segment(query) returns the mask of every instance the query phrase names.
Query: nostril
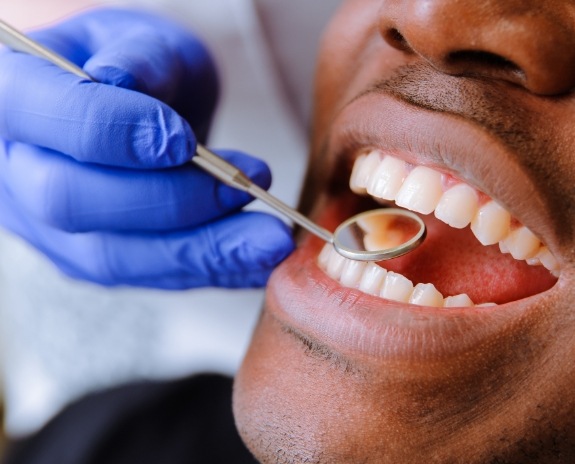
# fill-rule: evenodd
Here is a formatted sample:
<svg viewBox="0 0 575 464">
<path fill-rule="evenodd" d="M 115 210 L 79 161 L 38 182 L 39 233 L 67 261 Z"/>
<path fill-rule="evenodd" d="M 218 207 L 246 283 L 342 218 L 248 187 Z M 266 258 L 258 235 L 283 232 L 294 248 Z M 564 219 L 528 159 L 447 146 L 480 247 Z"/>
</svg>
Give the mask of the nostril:
<svg viewBox="0 0 575 464">
<path fill-rule="evenodd" d="M 404 52 L 412 52 L 411 48 L 404 36 L 395 28 L 391 28 L 386 31 L 384 35 L 384 39 L 392 46 L 397 49 Z"/>
<path fill-rule="evenodd" d="M 447 55 L 446 60 L 448 67 L 461 74 L 476 75 L 497 75 L 510 78 L 515 81 L 525 81 L 526 76 L 523 70 L 513 62 L 499 55 L 489 52 L 479 50 L 458 50 Z"/>
<path fill-rule="evenodd" d="M 451 53 L 447 57 L 448 64 L 475 64 L 492 68 L 503 69 L 509 71 L 520 71 L 520 68 L 511 61 L 497 54 L 479 50 L 459 50 Z"/>
</svg>

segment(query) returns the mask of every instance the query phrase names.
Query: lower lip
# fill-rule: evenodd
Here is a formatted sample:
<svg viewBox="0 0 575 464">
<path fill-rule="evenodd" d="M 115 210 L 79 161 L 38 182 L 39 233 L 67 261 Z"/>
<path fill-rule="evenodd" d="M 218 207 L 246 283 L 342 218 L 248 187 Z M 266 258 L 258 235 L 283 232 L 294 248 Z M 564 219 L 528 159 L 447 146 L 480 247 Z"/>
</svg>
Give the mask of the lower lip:
<svg viewBox="0 0 575 464">
<path fill-rule="evenodd" d="M 541 294 L 511 303 L 489 308 L 458 308 L 442 309 L 409 305 L 385 300 L 365 294 L 357 290 L 343 287 L 320 270 L 315 261 L 322 243 L 313 238 L 307 238 L 299 249 L 276 270 L 270 280 L 266 297 L 266 310 L 282 324 L 346 357 L 368 356 L 387 360 L 406 361 L 430 361 L 453 356 L 493 341 L 506 331 L 513 331 L 514 327 L 523 324 L 526 313 L 537 309 L 545 295 Z"/>
</svg>

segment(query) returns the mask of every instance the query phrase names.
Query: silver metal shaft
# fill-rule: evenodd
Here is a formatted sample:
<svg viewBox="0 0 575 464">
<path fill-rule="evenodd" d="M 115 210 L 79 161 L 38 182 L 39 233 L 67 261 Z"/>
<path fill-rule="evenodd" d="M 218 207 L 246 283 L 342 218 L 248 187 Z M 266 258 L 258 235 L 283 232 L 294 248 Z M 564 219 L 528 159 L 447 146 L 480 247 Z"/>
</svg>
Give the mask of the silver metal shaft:
<svg viewBox="0 0 575 464">
<path fill-rule="evenodd" d="M 252 182 L 242 171 L 201 145 L 197 143 L 196 154 L 191 161 L 221 181 L 235 188 L 249 193 L 256 198 L 264 202 L 277 211 L 283 214 L 310 232 L 327 242 L 333 243 L 333 234 L 327 230 L 314 223 L 300 213 Z M 82 78 L 93 81 L 95 80 L 72 62 L 26 36 L 15 28 L 0 19 L 0 41 L 15 51 L 31 54 L 49 61 L 63 69 Z"/>
<path fill-rule="evenodd" d="M 92 80 L 90 76 L 73 63 L 33 40 L 29 38 L 13 27 L 0 19 L 0 43 L 3 43 L 14 51 L 30 54 L 42 58 L 46 59 L 59 67 L 87 80 Z"/>
<path fill-rule="evenodd" d="M 205 170 L 221 181 L 235 188 L 249 193 L 256 198 L 264 202 L 277 211 L 285 215 L 299 225 L 328 243 L 333 243 L 333 234 L 329 231 L 316 224 L 300 213 L 266 191 L 250 180 L 243 172 L 203 146 L 198 144 L 196 154 L 198 155 L 190 160 Z"/>
</svg>

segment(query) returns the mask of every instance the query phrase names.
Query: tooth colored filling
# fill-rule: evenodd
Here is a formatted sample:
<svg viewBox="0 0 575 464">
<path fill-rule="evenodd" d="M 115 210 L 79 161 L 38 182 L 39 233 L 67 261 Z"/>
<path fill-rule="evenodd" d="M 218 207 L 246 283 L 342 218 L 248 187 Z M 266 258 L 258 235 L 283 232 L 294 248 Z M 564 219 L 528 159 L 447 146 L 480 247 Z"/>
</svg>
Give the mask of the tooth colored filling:
<svg viewBox="0 0 575 464">
<path fill-rule="evenodd" d="M 552 285 L 552 276 L 533 272 L 529 277 L 521 268 L 519 262 L 546 269 L 556 276 L 559 272 L 558 262 L 546 247 L 529 229 L 518 222 L 499 204 L 474 188 L 447 175 L 423 166 L 415 166 L 377 150 L 358 156 L 352 171 L 350 186 L 355 193 L 372 196 L 376 201 L 395 201 L 398 206 L 426 215 L 434 214 L 434 218 L 426 219 L 429 237 L 435 235 L 434 250 L 421 253 L 417 250 L 406 258 L 400 258 L 382 263 L 387 270 L 376 264 L 356 263 L 339 256 L 330 246 L 324 248 L 318 259 L 319 265 L 331 277 L 341 282 L 344 286 L 358 289 L 369 294 L 391 300 L 420 305 L 440 307 L 473 307 L 472 292 L 479 301 L 477 306 L 492 306 L 491 299 L 480 301 L 487 289 L 506 285 L 529 288 L 542 291 Z M 484 289 L 471 288 L 467 293 L 460 291 L 462 285 L 453 283 L 458 280 L 456 269 L 458 256 L 469 261 L 464 268 L 472 286 Z M 499 302 L 520 298 L 526 290 L 519 288 L 498 293 Z M 482 245 L 484 252 L 468 251 L 475 246 L 470 241 L 473 237 Z M 436 287 L 439 282 L 449 293 L 452 289 L 455 293 L 445 298 Z M 436 284 L 416 283 L 423 274 Z M 373 241 L 384 241 L 383 234 L 372 231 Z M 510 263 L 501 261 L 504 257 L 501 253 L 514 258 Z M 500 245 L 494 248 L 488 245 Z"/>
</svg>

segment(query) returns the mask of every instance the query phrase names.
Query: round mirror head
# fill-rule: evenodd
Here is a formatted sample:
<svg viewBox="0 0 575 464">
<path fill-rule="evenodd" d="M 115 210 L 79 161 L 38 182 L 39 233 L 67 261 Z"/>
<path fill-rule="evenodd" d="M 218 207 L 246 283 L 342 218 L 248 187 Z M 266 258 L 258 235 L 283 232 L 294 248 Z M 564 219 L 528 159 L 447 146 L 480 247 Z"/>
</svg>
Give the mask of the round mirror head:
<svg viewBox="0 0 575 464">
<path fill-rule="evenodd" d="M 387 208 L 364 212 L 352 217 L 341 224 L 334 233 L 333 245 L 337 252 L 349 259 L 364 261 L 379 261 L 391 259 L 406 254 L 418 247 L 426 237 L 426 229 L 423 220 L 413 212 L 406 210 L 394 208 Z"/>
</svg>

